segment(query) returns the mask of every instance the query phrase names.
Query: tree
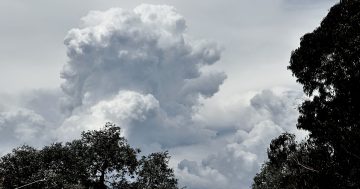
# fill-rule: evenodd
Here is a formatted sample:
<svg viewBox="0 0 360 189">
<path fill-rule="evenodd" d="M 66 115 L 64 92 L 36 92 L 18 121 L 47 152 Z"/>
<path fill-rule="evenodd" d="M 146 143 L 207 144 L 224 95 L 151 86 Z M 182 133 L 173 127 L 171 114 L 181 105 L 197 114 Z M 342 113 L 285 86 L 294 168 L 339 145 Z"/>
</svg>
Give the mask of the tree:
<svg viewBox="0 0 360 189">
<path fill-rule="evenodd" d="M 309 131 L 309 138 L 300 144 L 296 144 L 297 148 L 296 153 L 302 158 L 306 158 L 306 162 L 299 162 L 304 165 L 312 165 L 316 171 L 311 171 L 311 178 L 293 178 L 299 183 L 307 182 L 311 188 L 360 188 L 360 150 L 359 146 L 360 142 L 360 47 L 360 0 L 344 0 L 331 8 L 328 14 L 322 21 L 320 26 L 311 33 L 304 35 L 301 39 L 300 47 L 293 52 L 288 69 L 292 71 L 298 82 L 302 84 L 304 92 L 310 97 L 304 101 L 299 109 L 300 115 L 297 124 L 297 128 Z M 255 179 L 263 178 L 272 179 L 265 174 L 273 169 L 277 163 L 291 165 L 291 158 L 285 160 L 281 159 L 267 162 L 260 173 Z M 287 171 L 306 170 L 308 169 L 296 163 L 289 167 Z M 260 186 L 256 179 L 253 188 Z M 275 151 L 271 150 L 267 153 L 271 156 Z M 326 180 L 322 184 L 319 179 Z M 289 158 L 292 154 L 285 153 Z"/>
<path fill-rule="evenodd" d="M 60 143 L 56 143 L 45 147 L 41 151 L 25 145 L 15 149 L 10 153 L 0 158 L 0 178 L 2 178 L 0 185 L 4 188 L 14 188 L 29 185 L 33 188 L 76 188 L 80 181 L 79 173 L 85 169 L 81 169 L 80 163 L 75 162 L 76 157 L 69 153 L 69 149 Z"/>
<path fill-rule="evenodd" d="M 24 145 L 13 150 L 12 153 L 6 155 L 1 158 L 0 165 L 0 178 L 2 178 L 2 183 L 3 187 L 8 188 L 12 188 L 24 185 L 31 182 L 44 179 L 44 177 L 39 170 L 41 170 L 40 156 L 39 152 L 35 149 L 29 146 Z"/>
<path fill-rule="evenodd" d="M 345 0 L 331 8 L 329 13 L 322 22 L 320 27 L 313 32 L 304 36 L 301 41 L 300 47 L 293 52 L 291 59 L 289 68 L 298 79 L 296 80 L 303 85 L 305 93 L 313 98 L 304 102 L 300 108 L 300 116 L 296 127 L 310 131 L 310 138 L 319 146 L 326 145 L 333 149 L 328 153 L 335 162 L 332 169 L 337 170 L 338 180 L 344 187 L 351 188 L 360 188 L 360 149 L 358 146 L 360 142 L 360 43 L 360 0 Z"/>
<path fill-rule="evenodd" d="M 87 178 L 85 165 L 83 163 L 83 159 L 75 153 L 72 153 L 72 150 L 69 145 L 63 145 L 60 143 L 56 143 L 49 146 L 46 146 L 41 150 L 39 152 L 41 156 L 40 162 L 42 163 L 42 169 L 38 171 L 43 172 L 44 176 L 43 188 L 79 188 L 74 186 L 76 186 L 80 183 L 85 183 L 86 178 Z"/>
<path fill-rule="evenodd" d="M 160 189 L 177 189 L 177 180 L 174 175 L 173 170 L 168 167 L 169 158 L 168 152 L 164 152 L 162 153 L 155 153 L 151 154 L 147 157 L 143 156 L 141 160 L 140 160 L 137 180 L 136 184 L 136 188 L 141 189 L 151 189 L 155 188 Z"/>
<path fill-rule="evenodd" d="M 295 135 L 287 133 L 284 133 L 272 141 L 268 150 L 268 156 L 269 160 L 263 165 L 261 171 L 255 176 L 253 186 L 254 189 L 265 189 L 286 188 L 290 189 L 311 188 L 341 188 L 336 185 L 336 179 L 333 171 L 329 172 L 329 166 L 333 163 L 331 159 L 328 158 L 328 147 L 324 146 L 317 146 L 314 142 L 310 140 L 299 142 L 295 142 Z"/>
<path fill-rule="evenodd" d="M 322 22 L 320 27 L 311 33 L 305 35 L 301 40 L 300 47 L 292 53 L 289 68 L 297 78 L 298 83 L 303 84 L 304 92 L 314 98 L 304 102 L 300 109 L 301 114 L 298 124 L 298 128 L 310 131 L 310 136 L 324 143 L 330 142 L 331 144 L 340 149 L 337 145 L 340 141 L 348 142 L 353 140 L 358 144 L 360 105 L 360 33 L 360 0 L 346 0 L 332 7 L 329 13 Z M 338 133 L 343 133 L 339 137 Z M 349 141 L 347 137 L 352 138 Z"/>
<path fill-rule="evenodd" d="M 83 132 L 80 139 L 65 143 L 55 143 L 45 147 L 40 150 L 27 146 L 23 146 L 15 149 L 10 153 L 0 158 L 0 186 L 7 188 L 13 188 L 31 184 L 31 188 L 66 188 L 70 189 L 81 188 L 95 188 L 99 189 L 116 188 L 141 189 L 145 188 L 160 189 L 178 189 L 177 182 L 172 169 L 168 167 L 168 163 L 169 157 L 167 152 L 153 153 L 138 160 L 137 156 L 141 150 L 135 149 L 130 147 L 125 138 L 120 135 L 120 128 L 113 124 L 107 123 L 104 128 L 96 131 L 91 131 Z"/>
<path fill-rule="evenodd" d="M 101 189 L 106 188 L 106 185 L 113 185 L 116 183 L 122 183 L 126 182 L 126 177 L 133 174 L 137 166 L 137 162 L 136 155 L 140 152 L 138 149 L 134 149 L 129 146 L 124 138 L 120 136 L 120 128 L 107 122 L 104 129 L 97 131 L 93 131 L 83 132 L 80 141 L 76 140 L 68 144 L 71 150 L 79 156 L 86 168 L 85 173 L 90 179 L 86 185 L 93 185 L 97 188 Z"/>
</svg>

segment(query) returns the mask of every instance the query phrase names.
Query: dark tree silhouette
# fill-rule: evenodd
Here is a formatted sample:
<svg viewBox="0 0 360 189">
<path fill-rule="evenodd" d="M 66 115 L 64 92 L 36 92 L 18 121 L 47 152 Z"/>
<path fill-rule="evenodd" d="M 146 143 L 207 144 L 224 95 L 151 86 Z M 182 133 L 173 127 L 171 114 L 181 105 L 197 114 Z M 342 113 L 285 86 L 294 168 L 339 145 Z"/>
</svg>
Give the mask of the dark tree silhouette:
<svg viewBox="0 0 360 189">
<path fill-rule="evenodd" d="M 320 26 L 311 33 L 304 35 L 301 40 L 300 47 L 292 53 L 289 68 L 297 78 L 298 82 L 302 84 L 304 91 L 309 97 L 299 108 L 300 113 L 297 128 L 309 131 L 309 136 L 308 140 L 296 145 L 295 151 L 288 152 L 284 151 L 284 155 L 278 156 L 277 151 L 284 148 L 270 148 L 268 154 L 270 160 L 264 166 L 261 172 L 255 178 L 253 188 L 274 188 L 272 182 L 283 183 L 288 174 L 294 174 L 294 180 L 291 184 L 298 183 L 294 186 L 286 184 L 282 188 L 360 188 L 360 70 L 360 0 L 344 0 L 331 8 L 328 14 L 323 20 Z M 275 172 L 277 164 L 288 166 L 285 171 Z M 303 171 L 308 172 L 309 178 L 300 176 Z M 275 175 L 267 173 L 275 173 L 280 174 L 277 178 L 271 178 Z M 283 136 L 275 140 L 272 144 L 281 141 Z M 278 159 L 270 158 L 275 154 Z M 299 159 L 293 159 L 294 153 Z"/>
<path fill-rule="evenodd" d="M 136 188 L 147 189 L 151 189 L 155 188 L 162 189 L 177 189 L 177 180 L 174 176 L 173 170 L 169 168 L 167 164 L 170 158 L 167 151 L 162 153 L 155 153 L 151 154 L 147 157 L 143 156 L 140 161 L 137 180 L 136 184 Z"/>
<path fill-rule="evenodd" d="M 2 178 L 2 183 L 3 187 L 8 188 L 13 188 L 27 184 L 34 181 L 41 180 L 43 176 L 40 171 L 42 166 L 41 163 L 40 153 L 35 149 L 31 147 L 27 146 L 23 146 L 13 150 L 12 153 L 6 155 L 1 158 L 0 165 L 0 178 Z"/>
<path fill-rule="evenodd" d="M 130 147 L 124 138 L 120 136 L 120 128 L 112 124 L 106 124 L 104 129 L 96 131 L 83 132 L 80 140 L 76 140 L 68 144 L 80 158 L 86 168 L 85 172 L 87 176 L 89 176 L 91 182 L 85 185 L 94 185 L 94 188 L 105 189 L 107 185 L 112 185 L 119 182 L 122 183 L 126 182 L 126 177 L 133 174 L 137 166 L 137 161 L 136 156 L 139 151 Z"/>
<path fill-rule="evenodd" d="M 268 156 L 269 160 L 263 166 L 260 172 L 255 176 L 253 186 L 254 189 L 266 189 L 285 188 L 289 189 L 310 188 L 341 188 L 336 180 L 336 172 L 332 170 L 330 165 L 334 163 L 328 154 L 328 146 L 317 146 L 317 144 L 310 140 L 304 141 L 299 143 L 295 141 L 295 136 L 291 134 L 285 133 L 272 141 L 268 150 Z"/>
<path fill-rule="evenodd" d="M 61 189 L 66 188 L 70 189 L 91 188 L 101 189 L 114 188 L 141 189 L 145 188 L 158 189 L 178 189 L 178 184 L 172 169 L 168 167 L 168 163 L 169 157 L 167 152 L 154 153 L 139 159 L 137 157 L 140 151 L 129 146 L 125 138 L 121 137 L 120 132 L 120 128 L 113 124 L 107 123 L 104 128 L 98 130 L 83 132 L 80 139 L 69 142 L 65 144 L 57 143 L 47 146 L 40 150 L 27 146 L 23 146 L 15 149 L 10 153 L 0 158 L 0 186 L 6 189 L 11 189 L 27 185 L 31 188 L 46 188 Z"/>
</svg>

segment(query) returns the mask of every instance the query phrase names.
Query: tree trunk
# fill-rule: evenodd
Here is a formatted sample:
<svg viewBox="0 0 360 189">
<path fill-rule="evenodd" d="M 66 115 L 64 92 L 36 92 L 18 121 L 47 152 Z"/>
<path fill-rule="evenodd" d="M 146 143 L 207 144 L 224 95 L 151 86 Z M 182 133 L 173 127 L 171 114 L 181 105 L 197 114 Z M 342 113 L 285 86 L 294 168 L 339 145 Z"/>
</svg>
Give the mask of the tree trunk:
<svg viewBox="0 0 360 189">
<path fill-rule="evenodd" d="M 101 173 L 99 181 L 99 189 L 107 189 L 106 185 L 105 184 L 105 175 L 106 169 L 108 165 L 108 163 L 109 162 L 105 161 L 102 166 L 101 169 Z"/>
</svg>

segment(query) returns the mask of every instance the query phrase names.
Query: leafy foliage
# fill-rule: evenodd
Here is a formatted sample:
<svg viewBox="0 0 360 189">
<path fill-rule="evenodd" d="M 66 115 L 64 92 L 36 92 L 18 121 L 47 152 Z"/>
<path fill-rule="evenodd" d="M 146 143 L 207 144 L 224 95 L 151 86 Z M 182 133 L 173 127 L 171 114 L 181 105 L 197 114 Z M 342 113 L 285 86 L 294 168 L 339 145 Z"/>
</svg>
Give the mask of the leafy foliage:
<svg viewBox="0 0 360 189">
<path fill-rule="evenodd" d="M 292 53 L 289 68 L 297 78 L 298 82 L 302 84 L 304 91 L 309 97 L 299 108 L 300 113 L 297 128 L 309 131 L 309 139 L 300 143 L 294 143 L 293 137 L 283 135 L 273 141 L 268 152 L 269 160 L 263 167 L 261 172 L 255 177 L 253 188 L 360 188 L 360 140 L 360 36 L 360 0 L 344 0 L 333 6 L 318 28 L 311 33 L 304 35 L 301 40 L 300 47 Z M 286 183 L 287 178 L 291 178 L 292 182 Z"/>
<path fill-rule="evenodd" d="M 83 132 L 82 137 L 79 141 L 74 141 L 68 144 L 70 148 L 75 149 L 75 153 L 79 150 L 78 156 L 83 160 L 86 167 L 85 173 L 89 177 L 91 182 L 87 183 L 86 186 L 92 185 L 91 181 L 97 188 L 106 188 L 105 181 L 111 185 L 118 182 L 122 183 L 126 182 L 126 176 L 133 174 L 136 168 L 137 164 L 136 156 L 139 150 L 133 149 L 127 144 L 125 139 L 120 136 L 120 128 L 110 124 L 106 124 L 103 130 L 92 132 Z"/>
<path fill-rule="evenodd" d="M 3 180 L 3 187 L 10 186 L 15 187 L 27 184 L 36 180 L 40 180 L 43 176 L 40 171 L 42 166 L 40 162 L 40 153 L 35 149 L 31 147 L 27 146 L 23 146 L 13 150 L 13 152 L 2 157 L 0 167 L 0 176 Z M 18 175 L 15 178 L 14 175 Z"/>
<path fill-rule="evenodd" d="M 140 161 L 140 165 L 138 173 L 136 188 L 147 189 L 151 189 L 155 188 L 162 189 L 176 189 L 177 181 L 174 176 L 173 170 L 168 167 L 167 165 L 170 158 L 167 151 L 162 153 L 155 153 L 151 154 L 147 157 L 143 156 Z"/>
<path fill-rule="evenodd" d="M 336 179 L 333 171 L 330 171 L 330 165 L 334 163 L 328 156 L 328 152 L 329 148 L 325 146 L 318 146 L 310 140 L 301 142 L 299 143 L 295 141 L 295 136 L 288 133 L 284 133 L 271 142 L 268 152 L 269 161 L 264 164 L 260 173 L 258 173 L 254 179 L 253 187 L 254 189 L 287 188 L 291 189 L 306 188 L 331 188 L 335 187 L 334 182 Z M 333 180 L 326 180 L 330 178 Z"/>
<path fill-rule="evenodd" d="M 125 138 L 121 137 L 120 132 L 120 128 L 113 124 L 107 123 L 103 129 L 96 131 L 91 131 L 83 132 L 81 139 L 72 141 L 65 144 L 57 143 L 47 146 L 40 150 L 27 146 L 23 146 L 15 149 L 10 153 L 0 158 L 0 186 L 7 188 L 14 188 L 26 185 L 31 183 L 31 188 L 72 188 L 95 188 L 100 189 L 115 188 L 144 189 L 142 188 L 160 189 L 178 189 L 178 184 L 172 169 L 168 167 L 169 156 L 167 152 L 150 154 L 148 157 L 144 156 L 138 160 L 137 156 L 141 150 L 135 149 L 130 147 Z"/>
</svg>

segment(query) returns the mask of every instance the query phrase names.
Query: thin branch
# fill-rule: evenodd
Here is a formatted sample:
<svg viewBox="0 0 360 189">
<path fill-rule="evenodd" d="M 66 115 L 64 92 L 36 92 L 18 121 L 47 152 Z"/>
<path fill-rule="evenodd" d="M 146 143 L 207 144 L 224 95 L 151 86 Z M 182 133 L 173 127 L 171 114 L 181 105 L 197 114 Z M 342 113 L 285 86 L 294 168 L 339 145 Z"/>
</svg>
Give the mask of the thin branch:
<svg viewBox="0 0 360 189">
<path fill-rule="evenodd" d="M 297 160 L 298 159 L 292 158 L 297 164 L 305 169 L 306 169 L 310 171 L 316 172 L 320 172 L 317 170 L 315 170 L 315 169 L 308 166 L 304 165 Z"/>
<path fill-rule="evenodd" d="M 17 189 L 19 189 L 30 185 L 34 184 L 38 182 L 44 182 L 45 180 L 46 179 L 42 179 L 40 180 L 39 180 L 26 184 L 19 187 L 14 188 Z"/>
</svg>

